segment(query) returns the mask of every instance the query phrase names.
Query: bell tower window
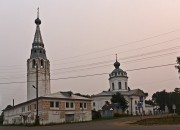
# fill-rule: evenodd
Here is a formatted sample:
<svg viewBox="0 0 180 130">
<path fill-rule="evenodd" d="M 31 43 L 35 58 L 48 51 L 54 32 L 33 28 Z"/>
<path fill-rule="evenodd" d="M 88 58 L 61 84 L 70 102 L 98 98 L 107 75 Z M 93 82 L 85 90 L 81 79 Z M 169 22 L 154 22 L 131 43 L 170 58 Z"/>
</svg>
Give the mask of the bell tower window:
<svg viewBox="0 0 180 130">
<path fill-rule="evenodd" d="M 114 90 L 114 83 L 112 83 L 112 90 Z"/>
<path fill-rule="evenodd" d="M 32 68 L 35 68 L 36 62 L 35 64 L 35 59 L 33 59 L 32 64 Z"/>
<path fill-rule="evenodd" d="M 44 62 L 42 58 L 41 61 L 41 68 L 44 68 Z"/>
</svg>

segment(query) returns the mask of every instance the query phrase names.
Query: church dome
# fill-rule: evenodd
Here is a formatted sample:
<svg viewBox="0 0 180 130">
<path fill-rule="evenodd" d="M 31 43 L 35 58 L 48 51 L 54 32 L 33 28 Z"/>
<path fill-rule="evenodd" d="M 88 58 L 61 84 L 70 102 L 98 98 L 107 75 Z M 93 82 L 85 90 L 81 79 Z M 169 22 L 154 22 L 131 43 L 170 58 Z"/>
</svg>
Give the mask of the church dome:
<svg viewBox="0 0 180 130">
<path fill-rule="evenodd" d="M 36 25 L 40 25 L 41 23 L 41 21 L 38 17 L 35 21 Z"/>
<path fill-rule="evenodd" d="M 114 66 L 117 70 L 119 68 L 120 64 L 116 59 L 116 63 L 115 61 Z"/>
<path fill-rule="evenodd" d="M 115 69 L 109 74 L 110 79 L 111 78 L 118 77 L 127 77 L 127 73 L 121 69 L 120 68 L 120 64 L 117 60 L 117 55 L 116 58 L 116 62 L 114 64 Z"/>
</svg>

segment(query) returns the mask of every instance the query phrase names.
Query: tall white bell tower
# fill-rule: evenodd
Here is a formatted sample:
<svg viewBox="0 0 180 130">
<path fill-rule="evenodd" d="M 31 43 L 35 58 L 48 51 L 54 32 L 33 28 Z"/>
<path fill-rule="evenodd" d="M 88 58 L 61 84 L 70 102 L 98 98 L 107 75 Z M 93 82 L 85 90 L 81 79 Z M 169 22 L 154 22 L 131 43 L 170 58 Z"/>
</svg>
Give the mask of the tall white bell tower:
<svg viewBox="0 0 180 130">
<path fill-rule="evenodd" d="M 32 44 L 31 54 L 29 59 L 27 61 L 27 100 L 30 100 L 36 98 L 36 89 L 33 87 L 36 87 L 38 83 L 38 97 L 43 96 L 51 93 L 50 86 L 50 63 L 46 56 L 46 51 L 44 47 L 44 45 L 41 34 L 40 29 L 41 20 L 39 18 L 39 12 L 38 10 L 38 15 L 36 21 L 35 19 L 36 29 L 34 37 L 34 40 Z M 35 76 L 38 76 L 38 81 L 36 81 L 37 77 Z M 37 66 L 37 70 L 36 68 Z"/>
</svg>

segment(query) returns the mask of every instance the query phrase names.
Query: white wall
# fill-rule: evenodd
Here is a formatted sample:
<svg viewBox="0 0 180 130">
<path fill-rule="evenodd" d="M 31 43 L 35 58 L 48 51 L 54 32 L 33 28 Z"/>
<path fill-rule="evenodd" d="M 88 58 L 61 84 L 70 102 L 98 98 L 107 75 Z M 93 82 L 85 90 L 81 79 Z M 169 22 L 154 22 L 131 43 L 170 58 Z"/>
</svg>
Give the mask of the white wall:
<svg viewBox="0 0 180 130">
<path fill-rule="evenodd" d="M 125 77 L 117 77 L 115 78 L 111 78 L 109 81 L 110 87 L 110 91 L 127 91 L 129 89 L 125 89 L 125 83 L 126 81 L 128 87 L 128 79 Z M 121 82 L 121 89 L 119 89 L 119 87 L 118 83 Z M 112 88 L 112 83 L 114 83 L 114 90 Z"/>
<path fill-rule="evenodd" d="M 38 64 L 38 81 L 39 79 L 38 84 L 38 95 L 41 96 L 47 95 L 51 93 L 50 86 L 50 65 L 48 60 L 44 60 L 44 67 L 41 67 L 40 60 L 41 59 L 36 59 L 36 61 Z M 36 88 L 36 68 L 33 68 L 32 63 L 33 59 L 29 59 L 27 62 L 27 100 L 30 100 L 36 98 L 36 89 L 32 87 L 35 86 Z"/>
<path fill-rule="evenodd" d="M 111 104 L 110 98 L 111 100 L 112 96 L 103 96 L 99 97 L 95 97 L 91 98 L 93 100 L 91 106 L 92 104 L 92 110 L 97 110 L 95 111 L 101 110 L 101 108 L 105 105 L 105 101 L 109 101 Z M 124 112 L 126 113 L 128 109 L 130 115 L 131 113 L 131 97 L 133 98 L 132 101 L 132 114 L 135 115 L 136 115 L 136 110 L 138 113 L 139 114 L 139 109 L 135 109 L 138 108 L 137 104 L 135 104 L 135 100 L 138 104 L 139 98 L 139 96 L 124 96 L 124 97 L 128 102 L 128 106 L 129 106 L 127 110 Z M 143 100 L 143 106 L 142 104 L 144 111 L 145 109 L 145 97 Z M 95 102 L 95 106 L 93 106 L 93 102 Z M 141 113 L 142 111 L 142 109 L 140 109 Z"/>
<path fill-rule="evenodd" d="M 111 103 L 110 99 L 113 97 L 110 96 L 103 96 L 99 97 L 95 97 L 91 98 L 93 100 L 91 104 L 92 106 L 92 110 L 97 110 L 95 111 L 101 110 L 101 108 L 105 105 L 105 101 L 109 101 Z M 95 105 L 94 107 L 93 103 L 94 101 Z"/>
</svg>

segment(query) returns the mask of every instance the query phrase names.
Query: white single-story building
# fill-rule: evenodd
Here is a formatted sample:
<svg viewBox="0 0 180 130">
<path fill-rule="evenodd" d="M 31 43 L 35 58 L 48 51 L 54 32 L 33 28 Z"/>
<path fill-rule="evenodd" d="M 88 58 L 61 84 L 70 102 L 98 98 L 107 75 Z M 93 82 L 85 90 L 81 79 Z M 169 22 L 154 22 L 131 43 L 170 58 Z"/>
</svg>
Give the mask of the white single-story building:
<svg viewBox="0 0 180 130">
<path fill-rule="evenodd" d="M 41 97 L 40 96 L 38 100 L 39 106 L 38 104 L 39 119 L 40 125 L 44 125 L 52 123 L 76 122 L 84 121 L 88 121 L 92 120 L 91 107 L 91 99 L 75 95 L 71 92 L 56 92 L 58 93 L 53 93 L 46 96 Z M 4 110 L 4 120 L 3 125 L 10 125 L 27 124 L 31 124 L 35 123 L 37 105 L 36 103 L 36 99 L 33 99 L 26 102 L 24 102 L 13 107 L 8 109 Z"/>
</svg>

